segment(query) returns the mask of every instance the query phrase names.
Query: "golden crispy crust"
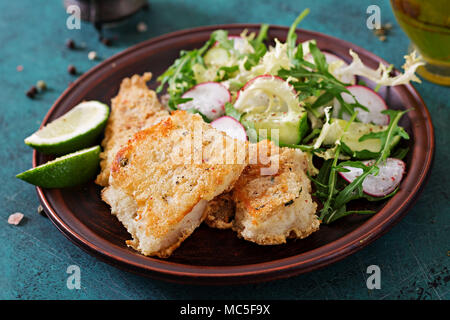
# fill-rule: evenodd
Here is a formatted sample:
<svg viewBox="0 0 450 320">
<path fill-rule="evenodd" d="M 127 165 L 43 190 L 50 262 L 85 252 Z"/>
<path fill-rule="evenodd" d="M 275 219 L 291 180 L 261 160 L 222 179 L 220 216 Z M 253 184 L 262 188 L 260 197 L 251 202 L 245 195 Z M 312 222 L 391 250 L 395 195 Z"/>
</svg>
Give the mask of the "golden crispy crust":
<svg viewBox="0 0 450 320">
<path fill-rule="evenodd" d="M 160 250 L 154 253 L 153 255 L 163 259 L 166 258 L 170 257 L 170 256 L 181 244 L 185 239 L 189 237 L 192 233 L 199 225 L 200 224 L 193 224 L 188 227 L 189 228 L 184 229 L 182 233 L 177 238 L 170 246 L 163 248 Z M 135 250 L 139 250 L 140 245 L 138 239 L 133 239 L 135 240 L 127 240 L 126 243 L 129 246 L 135 249 Z M 204 210 L 202 215 L 199 221 L 203 221 L 206 217 L 206 210 Z"/>
<path fill-rule="evenodd" d="M 117 154 L 111 168 L 110 188 L 118 189 L 134 200 L 137 207 L 136 212 L 130 212 L 142 229 L 140 234 L 131 232 L 135 240 L 131 242 L 136 249 L 147 255 L 167 256 L 196 228 L 185 228 L 177 241 L 168 246 L 158 249 L 143 247 L 143 238 L 151 239 L 149 246 L 156 241 L 162 239 L 181 223 L 185 223 L 188 216 L 197 204 L 203 200 L 208 201 L 232 187 L 246 165 L 246 153 L 240 160 L 236 153 L 232 164 L 225 164 L 226 154 L 238 146 L 237 140 L 230 138 L 203 121 L 200 116 L 189 114 L 183 111 L 176 111 L 171 116 L 151 127 L 137 132 Z M 112 201 L 105 197 L 106 201 L 111 204 Z M 201 152 L 196 153 L 198 147 Z"/>
<path fill-rule="evenodd" d="M 112 99 L 111 108 L 111 113 L 106 126 L 104 139 L 102 140 L 103 151 L 100 155 L 100 160 L 101 171 L 96 180 L 97 184 L 104 186 L 108 185 L 111 164 L 117 152 L 135 133 L 156 123 L 165 118 L 169 115 L 168 111 L 162 107 L 157 98 L 156 93 L 148 88 L 146 83 L 151 79 L 151 73 L 146 73 L 141 76 L 135 74 L 130 78 L 126 78 L 122 81 L 118 95 Z"/>
<path fill-rule="evenodd" d="M 271 143 L 265 150 L 271 150 L 270 161 L 262 161 L 259 157 L 257 163 L 248 165 L 234 186 L 232 197 L 236 204 L 236 216 L 233 228 L 241 238 L 261 244 L 279 244 L 285 242 L 287 237 L 304 238 L 319 228 L 319 222 L 315 215 L 317 205 L 313 201 L 310 194 L 311 190 L 311 183 L 306 175 L 307 161 L 306 155 L 298 150 L 287 148 L 279 148 Z M 273 174 L 265 175 L 261 174 L 261 168 L 268 168 L 278 161 L 278 169 Z M 258 144 L 258 149 L 266 145 L 267 141 L 263 141 Z"/>
</svg>

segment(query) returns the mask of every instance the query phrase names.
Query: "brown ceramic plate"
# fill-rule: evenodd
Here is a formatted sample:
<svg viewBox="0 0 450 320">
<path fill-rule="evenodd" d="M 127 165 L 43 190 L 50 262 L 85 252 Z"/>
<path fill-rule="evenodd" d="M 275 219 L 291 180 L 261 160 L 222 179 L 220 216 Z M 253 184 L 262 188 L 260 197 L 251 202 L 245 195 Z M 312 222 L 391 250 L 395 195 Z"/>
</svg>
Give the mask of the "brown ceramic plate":
<svg viewBox="0 0 450 320">
<path fill-rule="evenodd" d="M 407 173 L 397 194 L 387 201 L 372 205 L 378 212 L 372 216 L 351 216 L 329 225 L 323 225 L 320 230 L 304 240 L 290 241 L 285 245 L 261 246 L 241 240 L 230 230 L 221 231 L 202 226 L 178 248 L 170 258 L 166 260 L 144 256 L 127 247 L 124 242 L 131 237 L 125 229 L 110 212 L 109 207 L 100 200 L 100 188 L 92 182 L 79 187 L 67 189 L 47 189 L 37 188 L 38 195 L 49 217 L 59 230 L 73 242 L 93 255 L 115 266 L 144 275 L 178 282 L 220 284 L 266 281 L 311 271 L 337 261 L 359 250 L 385 233 L 401 218 L 414 203 L 425 183 L 431 168 L 434 150 L 434 133 L 429 113 L 423 101 L 412 85 L 391 88 L 381 92 L 392 109 L 414 108 L 401 122 L 412 138 L 408 143 L 410 150 L 407 160 Z M 240 34 L 243 30 L 258 31 L 260 26 L 247 24 L 204 27 L 176 32 L 146 41 L 110 58 L 83 75 L 64 92 L 47 114 L 42 125 L 59 117 L 83 100 L 95 99 L 109 104 L 110 100 L 117 92 L 122 78 L 150 70 L 156 77 L 164 71 L 179 54 L 180 50 L 199 47 L 206 41 L 213 30 L 224 29 L 235 35 Z M 323 34 L 302 30 L 299 34 L 299 40 L 316 39 L 320 48 L 334 53 L 346 60 L 350 59 L 348 52 L 350 48 L 359 54 L 364 63 L 375 69 L 383 60 L 371 53 L 352 44 Z M 277 38 L 284 41 L 288 30 L 286 27 L 272 26 L 269 32 L 270 39 Z M 45 163 L 48 158 L 35 152 L 33 158 L 33 166 Z M 154 89 L 157 85 L 153 80 L 149 85 Z M 355 206 L 368 206 L 366 202 Z"/>
</svg>

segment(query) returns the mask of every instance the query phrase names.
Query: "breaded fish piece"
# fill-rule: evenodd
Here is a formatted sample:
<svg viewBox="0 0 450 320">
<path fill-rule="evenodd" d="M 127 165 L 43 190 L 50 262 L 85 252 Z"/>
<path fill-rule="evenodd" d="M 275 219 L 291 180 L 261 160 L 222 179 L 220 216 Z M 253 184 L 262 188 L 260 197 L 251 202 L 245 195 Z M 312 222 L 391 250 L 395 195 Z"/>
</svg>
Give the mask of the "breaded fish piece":
<svg viewBox="0 0 450 320">
<path fill-rule="evenodd" d="M 125 226 L 133 238 L 126 243 L 143 254 L 150 256 L 168 257 L 204 220 L 206 206 L 209 201 L 232 188 L 245 167 L 247 159 L 247 148 L 241 148 L 237 151 L 239 145 L 245 145 L 204 122 L 200 116 L 187 113 L 183 111 L 176 111 L 170 117 L 151 127 L 136 133 L 126 146 L 118 152 L 112 165 L 109 185 L 102 193 L 102 199 L 111 206 L 111 210 Z"/>
<path fill-rule="evenodd" d="M 109 178 L 111 164 L 115 156 L 119 150 L 134 134 L 140 130 L 151 126 L 157 123 L 169 115 L 168 111 L 159 103 L 156 93 L 148 88 L 146 84 L 152 77 L 152 73 L 146 73 L 141 76 L 135 74 L 130 78 L 123 78 L 118 95 L 112 99 L 111 108 L 111 113 L 106 126 L 104 138 L 102 142 L 103 151 L 100 155 L 100 160 L 101 171 L 96 180 L 96 183 L 102 186 L 107 186 Z"/>
<path fill-rule="evenodd" d="M 248 166 L 234 186 L 232 197 L 236 205 L 236 213 L 233 228 L 240 237 L 261 245 L 271 245 L 285 243 L 287 238 L 304 238 L 318 230 L 320 222 L 315 214 L 317 205 L 311 198 L 311 184 L 306 174 L 307 164 L 307 155 L 298 149 L 284 148 L 279 148 L 266 140 L 258 143 L 258 149 L 265 147 L 264 152 L 258 151 L 258 160 Z M 278 168 L 270 173 L 269 167 Z M 261 160 L 261 154 L 266 156 L 264 161 Z M 263 167 L 267 172 L 262 174 Z"/>
<path fill-rule="evenodd" d="M 230 229 L 232 226 L 235 214 L 235 205 L 232 196 L 231 192 L 227 192 L 218 196 L 209 202 L 205 211 L 206 218 L 205 222 L 208 226 L 212 228 L 223 229 Z"/>
</svg>

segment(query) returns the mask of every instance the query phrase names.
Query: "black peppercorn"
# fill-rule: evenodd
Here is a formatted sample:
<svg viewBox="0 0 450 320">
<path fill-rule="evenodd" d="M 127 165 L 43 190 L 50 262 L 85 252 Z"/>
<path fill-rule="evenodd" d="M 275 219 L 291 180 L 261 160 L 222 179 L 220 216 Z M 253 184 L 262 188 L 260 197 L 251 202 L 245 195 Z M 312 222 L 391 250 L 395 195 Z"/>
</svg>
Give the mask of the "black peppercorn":
<svg viewBox="0 0 450 320">
<path fill-rule="evenodd" d="M 68 73 L 72 75 L 75 75 L 77 73 L 76 69 L 74 65 L 69 65 L 67 71 L 68 69 Z"/>
<path fill-rule="evenodd" d="M 75 47 L 75 42 L 71 39 L 67 39 L 66 43 L 66 47 L 70 49 L 74 49 Z"/>
<path fill-rule="evenodd" d="M 30 98 L 34 98 L 34 97 L 38 92 L 37 88 L 35 86 L 31 86 L 29 90 L 26 93 L 26 95 Z"/>
<path fill-rule="evenodd" d="M 103 37 L 101 37 L 101 41 L 104 45 L 109 46 L 113 43 L 112 42 L 111 39 Z"/>
</svg>

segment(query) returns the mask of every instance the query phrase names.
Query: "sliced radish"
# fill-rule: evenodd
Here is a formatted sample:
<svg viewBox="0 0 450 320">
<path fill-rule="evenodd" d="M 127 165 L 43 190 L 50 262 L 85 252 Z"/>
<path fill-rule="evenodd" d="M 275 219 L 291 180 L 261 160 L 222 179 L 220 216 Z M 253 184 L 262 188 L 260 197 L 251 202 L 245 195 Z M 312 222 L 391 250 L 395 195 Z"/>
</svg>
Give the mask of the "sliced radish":
<svg viewBox="0 0 450 320">
<path fill-rule="evenodd" d="M 236 120 L 236 119 L 229 116 L 223 116 L 211 122 L 211 125 L 218 130 L 225 132 L 227 135 L 235 139 L 243 141 L 247 141 L 247 137 L 245 129 L 240 122 Z"/>
<path fill-rule="evenodd" d="M 192 98 L 193 100 L 178 105 L 178 109 L 185 110 L 193 109 L 197 110 L 211 120 L 217 119 L 223 115 L 225 110 L 224 107 L 226 102 L 231 102 L 231 95 L 227 88 L 221 84 L 216 82 L 204 82 L 195 86 L 181 96 L 184 98 Z"/>
<path fill-rule="evenodd" d="M 341 66 L 338 68 L 340 69 L 344 67 L 347 67 L 348 65 L 344 60 L 337 56 L 331 53 L 324 51 L 322 51 L 325 57 L 326 61 L 329 66 L 333 64 L 334 63 L 341 62 Z M 339 80 L 344 83 L 348 84 L 352 84 L 356 83 L 356 77 L 352 75 L 348 75 L 338 76 L 334 74 L 332 70 L 330 72 Z M 312 53 L 309 53 L 305 55 L 304 59 L 309 62 L 314 63 L 314 60 L 311 54 Z"/>
<path fill-rule="evenodd" d="M 377 125 L 389 125 L 389 117 L 386 115 L 381 113 L 381 111 L 388 109 L 387 105 L 381 96 L 371 89 L 367 87 L 359 85 L 348 86 L 347 88 L 360 104 L 368 108 L 369 112 L 359 108 L 357 108 L 358 114 L 357 119 L 364 123 L 373 123 Z M 337 99 L 334 99 L 333 117 L 338 117 L 341 106 Z M 350 103 L 355 103 L 355 99 L 350 95 L 344 92 L 341 96 L 345 102 Z M 344 112 L 343 111 L 342 117 L 345 121 L 350 119 L 350 115 Z"/>
<path fill-rule="evenodd" d="M 388 158 L 385 162 L 378 165 L 379 169 L 378 175 L 370 175 L 365 178 L 362 184 L 364 193 L 376 197 L 383 197 L 394 191 L 400 183 L 405 172 L 405 163 L 401 160 L 393 158 Z M 344 167 L 350 171 L 348 172 L 341 172 L 339 173 L 344 179 L 350 183 L 352 182 L 363 173 L 363 170 L 359 168 L 349 167 Z M 367 166 L 373 165 L 374 160 L 362 161 Z"/>
</svg>

